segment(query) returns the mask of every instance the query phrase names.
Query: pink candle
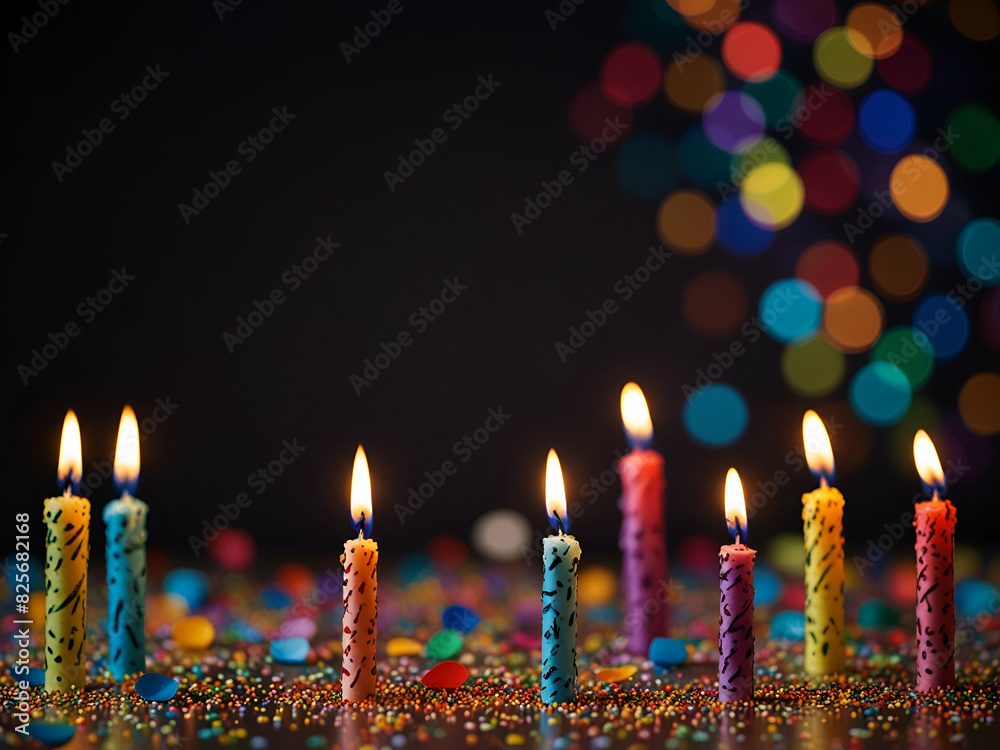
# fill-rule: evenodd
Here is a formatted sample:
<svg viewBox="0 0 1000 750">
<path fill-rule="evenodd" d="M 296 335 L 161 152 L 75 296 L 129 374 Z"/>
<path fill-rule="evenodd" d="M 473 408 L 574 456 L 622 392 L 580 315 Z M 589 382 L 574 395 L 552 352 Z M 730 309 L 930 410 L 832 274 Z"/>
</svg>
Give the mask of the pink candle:
<svg viewBox="0 0 1000 750">
<path fill-rule="evenodd" d="M 618 468 L 623 488 L 619 506 L 623 514 L 619 540 L 622 553 L 622 586 L 625 607 L 623 629 L 628 639 L 628 648 L 631 653 L 645 655 L 653 638 L 666 635 L 669 622 L 668 574 L 664 520 L 664 495 L 665 491 L 664 462 L 662 455 L 648 447 L 652 441 L 653 430 L 647 405 L 639 385 L 628 383 L 621 393 L 621 409 L 627 437 L 633 450 L 619 461 Z"/>
<path fill-rule="evenodd" d="M 939 500 L 939 494 L 944 492 L 946 485 L 938 456 L 931 440 L 925 431 L 919 430 L 914 439 L 914 455 L 917 468 L 926 489 L 933 492 L 932 500 L 916 504 L 914 523 L 916 531 L 917 581 L 916 627 L 917 641 L 917 690 L 924 692 L 956 683 L 955 665 L 954 548 L 954 534 L 956 523 L 956 511 L 950 500 Z"/>
<path fill-rule="evenodd" d="M 753 700 L 754 637 L 753 624 L 754 608 L 753 568 L 756 551 L 742 543 L 748 533 L 743 490 L 737 471 L 731 468 L 727 474 L 725 496 L 727 526 L 736 544 L 721 546 L 720 555 L 719 701 L 724 703 Z"/>
</svg>

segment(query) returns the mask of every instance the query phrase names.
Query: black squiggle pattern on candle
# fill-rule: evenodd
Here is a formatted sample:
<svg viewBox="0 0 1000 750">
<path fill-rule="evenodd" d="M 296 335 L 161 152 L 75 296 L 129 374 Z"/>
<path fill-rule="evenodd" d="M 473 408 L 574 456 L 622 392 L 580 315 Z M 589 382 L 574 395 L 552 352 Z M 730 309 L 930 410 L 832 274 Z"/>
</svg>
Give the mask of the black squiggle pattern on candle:
<svg viewBox="0 0 1000 750">
<path fill-rule="evenodd" d="M 51 691 L 83 690 L 86 682 L 86 638 L 87 568 L 89 561 L 89 539 L 90 505 L 88 500 L 73 496 L 46 499 L 44 506 L 44 515 L 46 526 L 46 552 L 45 689 Z"/>
<path fill-rule="evenodd" d="M 956 520 L 956 510 L 949 500 L 917 503 L 914 521 L 916 532 L 917 577 L 916 631 L 917 635 L 917 690 L 925 692 L 941 687 L 954 685 L 956 680 L 955 667 L 954 554 L 954 532 Z"/>
<path fill-rule="evenodd" d="M 541 600 L 543 623 L 541 694 L 543 702 L 550 704 L 574 702 L 576 698 L 577 670 L 577 580 L 581 549 L 574 537 L 565 535 L 547 537 L 543 544 L 543 560 L 544 576 Z"/>
<path fill-rule="evenodd" d="M 844 640 L 844 607 L 843 584 L 844 580 L 843 519 L 844 500 L 840 492 L 834 488 L 823 487 L 803 496 L 804 535 L 806 556 L 805 567 L 805 645 L 804 664 L 807 675 L 825 675 L 843 672 L 845 667 Z"/>
<path fill-rule="evenodd" d="M 719 698 L 721 702 L 727 702 L 751 700 L 753 695 L 754 634 L 753 625 L 754 609 L 753 562 L 756 552 L 743 545 L 726 545 L 720 552 L 720 599 Z"/>
</svg>

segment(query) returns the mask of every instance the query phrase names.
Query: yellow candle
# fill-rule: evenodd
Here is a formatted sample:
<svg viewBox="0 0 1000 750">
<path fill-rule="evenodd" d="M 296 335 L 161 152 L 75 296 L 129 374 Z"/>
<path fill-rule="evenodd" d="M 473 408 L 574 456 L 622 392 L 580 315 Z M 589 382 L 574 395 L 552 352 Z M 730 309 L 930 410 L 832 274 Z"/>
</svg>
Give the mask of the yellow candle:
<svg viewBox="0 0 1000 750">
<path fill-rule="evenodd" d="M 69 410 L 64 421 L 60 448 L 58 478 L 64 490 L 64 496 L 45 499 L 44 518 L 46 529 L 45 689 L 49 691 L 84 690 L 86 681 L 86 610 L 89 543 L 90 502 L 71 493 L 82 478 L 82 461 L 79 425 L 74 412 Z"/>
<path fill-rule="evenodd" d="M 834 475 L 834 462 L 829 437 L 822 422 L 816 413 L 810 409 L 803 418 L 803 436 L 807 459 L 811 472 L 820 477 L 821 487 L 802 496 L 805 552 L 805 672 L 811 675 L 828 675 L 845 672 L 844 634 L 844 559 L 843 516 L 844 498 L 836 488 L 828 486 Z"/>
</svg>

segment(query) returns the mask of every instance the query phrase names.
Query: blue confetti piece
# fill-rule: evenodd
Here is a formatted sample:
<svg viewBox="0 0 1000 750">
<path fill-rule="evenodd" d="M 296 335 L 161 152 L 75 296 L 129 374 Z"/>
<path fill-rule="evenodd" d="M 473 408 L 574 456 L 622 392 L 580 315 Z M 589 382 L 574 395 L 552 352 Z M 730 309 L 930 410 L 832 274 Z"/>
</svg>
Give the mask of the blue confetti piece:
<svg viewBox="0 0 1000 750">
<path fill-rule="evenodd" d="M 177 693 L 180 684 L 176 680 L 168 676 L 155 673 L 147 673 L 140 676 L 135 683 L 135 691 L 141 697 L 149 701 L 165 702 L 171 700 Z"/>
<path fill-rule="evenodd" d="M 308 655 L 310 646 L 308 640 L 302 637 L 291 637 L 293 638 L 277 639 L 270 642 L 270 650 L 272 658 L 277 662 L 285 664 L 303 664 Z"/>
</svg>

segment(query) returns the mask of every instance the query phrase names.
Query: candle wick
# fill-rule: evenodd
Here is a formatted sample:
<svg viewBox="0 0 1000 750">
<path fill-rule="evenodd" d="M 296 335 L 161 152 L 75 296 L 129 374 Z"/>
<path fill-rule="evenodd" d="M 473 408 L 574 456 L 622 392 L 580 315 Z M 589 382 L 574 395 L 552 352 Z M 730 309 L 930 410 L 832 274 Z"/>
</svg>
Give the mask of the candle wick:
<svg viewBox="0 0 1000 750">
<path fill-rule="evenodd" d="M 828 484 L 826 476 L 824 475 L 825 476 L 821 476 L 821 489 L 828 489 Z"/>
</svg>

